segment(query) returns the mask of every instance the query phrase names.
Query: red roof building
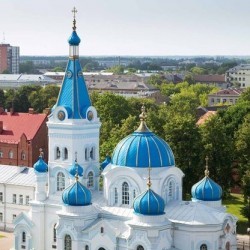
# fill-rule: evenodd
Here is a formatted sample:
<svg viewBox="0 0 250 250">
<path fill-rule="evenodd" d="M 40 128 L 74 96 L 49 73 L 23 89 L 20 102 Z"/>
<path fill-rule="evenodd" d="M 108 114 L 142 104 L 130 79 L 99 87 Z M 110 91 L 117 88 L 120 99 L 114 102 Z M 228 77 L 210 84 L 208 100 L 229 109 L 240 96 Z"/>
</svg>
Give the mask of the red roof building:
<svg viewBox="0 0 250 250">
<path fill-rule="evenodd" d="M 21 166 L 25 166 L 32 167 L 37 160 L 39 156 L 39 149 L 42 148 L 44 153 L 45 160 L 47 160 L 48 142 L 47 125 L 46 127 L 47 115 L 45 114 L 34 114 L 33 109 L 30 109 L 28 113 L 4 112 L 0 107 L 0 164 L 9 165 Z"/>
</svg>

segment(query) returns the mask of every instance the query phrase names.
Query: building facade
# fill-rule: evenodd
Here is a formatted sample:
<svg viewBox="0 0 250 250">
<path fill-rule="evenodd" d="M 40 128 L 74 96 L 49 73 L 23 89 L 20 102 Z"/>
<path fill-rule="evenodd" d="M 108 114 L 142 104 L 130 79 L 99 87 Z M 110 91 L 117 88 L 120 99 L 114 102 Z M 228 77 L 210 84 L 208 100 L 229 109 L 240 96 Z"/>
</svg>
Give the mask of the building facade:
<svg viewBox="0 0 250 250">
<path fill-rule="evenodd" d="M 192 201 L 182 201 L 182 180 L 185 174 L 175 164 L 174 155 L 168 144 L 162 139 L 149 130 L 146 124 L 146 111 L 143 105 L 138 129 L 133 133 L 120 141 L 114 150 L 112 157 L 108 157 L 101 165 L 101 176 L 99 166 L 99 134 L 101 125 L 96 110 L 91 104 L 79 61 L 79 47 L 80 39 L 76 33 L 75 18 L 73 24 L 73 31 L 69 39 L 70 55 L 64 78 L 57 102 L 53 108 L 47 124 L 49 133 L 49 153 L 48 166 L 41 156 L 34 166 L 35 180 L 36 186 L 34 200 L 30 201 L 30 209 L 28 213 L 21 213 L 14 221 L 15 227 L 13 248 L 17 250 L 22 249 L 31 249 L 42 250 L 53 249 L 76 250 L 108 250 L 123 249 L 148 250 L 152 249 L 163 250 L 177 249 L 182 250 L 236 250 L 236 218 L 230 214 L 225 212 L 225 208 L 221 205 L 222 188 L 210 178 L 207 164 L 204 178 L 192 187 Z M 102 190 L 98 183 L 104 184 Z"/>
<path fill-rule="evenodd" d="M 9 44 L 0 44 L 0 74 L 5 71 L 7 71 L 12 74 L 18 74 L 19 72 L 20 53 L 20 48 L 16 46 L 12 46 Z"/>
<path fill-rule="evenodd" d="M 242 65 L 235 66 L 235 67 L 228 70 L 225 75 L 225 80 L 230 83 L 236 85 L 241 88 L 245 88 L 250 87 L 250 64 L 240 64 Z"/>
<path fill-rule="evenodd" d="M 34 114 L 32 109 L 29 110 L 29 113 L 19 113 L 12 110 L 10 112 L 6 112 L 0 107 L 0 164 L 6 165 L 19 166 L 23 166 L 32 167 L 35 162 L 36 162 L 39 155 L 39 148 L 43 148 L 45 159 L 48 159 L 48 150 L 47 125 L 46 127 L 47 115 L 45 114 Z"/>
</svg>

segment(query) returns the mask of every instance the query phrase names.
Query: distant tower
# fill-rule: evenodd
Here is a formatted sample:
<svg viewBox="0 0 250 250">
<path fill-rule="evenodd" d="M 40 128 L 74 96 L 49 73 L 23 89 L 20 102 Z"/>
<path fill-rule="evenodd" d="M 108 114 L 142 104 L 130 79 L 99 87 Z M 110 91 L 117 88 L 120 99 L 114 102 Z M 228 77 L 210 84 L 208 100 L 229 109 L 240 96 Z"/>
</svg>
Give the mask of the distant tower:
<svg viewBox="0 0 250 250">
<path fill-rule="evenodd" d="M 73 31 L 69 39 L 69 57 L 64 79 L 62 85 L 57 101 L 53 108 L 48 122 L 49 150 L 49 159 L 48 163 L 49 169 L 49 195 L 61 196 L 61 193 L 70 182 L 70 170 L 74 164 L 77 155 L 77 162 L 83 169 L 82 183 L 90 189 L 98 189 L 99 168 L 99 132 L 101 124 L 97 115 L 96 109 L 92 106 L 83 75 L 79 59 L 79 49 L 80 39 L 76 32 L 76 24 L 75 15 L 77 12 L 75 8 L 73 10 Z"/>
</svg>

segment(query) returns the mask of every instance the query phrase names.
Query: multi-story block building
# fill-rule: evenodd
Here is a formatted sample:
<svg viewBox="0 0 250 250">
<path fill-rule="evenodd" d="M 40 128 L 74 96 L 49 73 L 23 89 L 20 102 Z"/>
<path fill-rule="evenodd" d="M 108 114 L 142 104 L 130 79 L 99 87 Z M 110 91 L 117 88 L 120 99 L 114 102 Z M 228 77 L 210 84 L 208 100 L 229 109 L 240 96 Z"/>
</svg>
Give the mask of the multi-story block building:
<svg viewBox="0 0 250 250">
<path fill-rule="evenodd" d="M 47 158 L 48 139 L 47 132 L 47 125 L 46 127 L 47 115 L 45 114 L 34 114 L 32 108 L 28 113 L 4 112 L 3 107 L 0 110 L 0 164 L 18 166 L 23 166 L 32 167 L 36 161 L 39 155 L 39 148 L 43 148 L 45 158 Z"/>
<path fill-rule="evenodd" d="M 7 70 L 9 72 L 13 74 L 18 74 L 19 72 L 20 51 L 19 47 L 13 46 L 12 46 L 9 44 L 0 44 L 0 74 L 5 71 Z"/>
<path fill-rule="evenodd" d="M 228 70 L 225 75 L 225 81 L 229 82 L 233 84 L 237 84 L 242 88 L 250 87 L 250 64 L 242 64 Z"/>
<path fill-rule="evenodd" d="M 236 103 L 243 90 L 241 89 L 231 88 L 227 88 L 229 89 L 224 89 L 212 94 L 209 94 L 208 97 L 208 106 L 212 106 L 225 105 L 232 105 Z"/>
</svg>

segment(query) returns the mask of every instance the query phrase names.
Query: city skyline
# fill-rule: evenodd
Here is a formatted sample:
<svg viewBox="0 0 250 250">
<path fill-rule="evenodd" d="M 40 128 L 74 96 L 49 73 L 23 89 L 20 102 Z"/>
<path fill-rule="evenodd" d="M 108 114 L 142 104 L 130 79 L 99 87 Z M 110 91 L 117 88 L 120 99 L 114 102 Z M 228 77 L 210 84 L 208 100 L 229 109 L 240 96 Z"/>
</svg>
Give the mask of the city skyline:
<svg viewBox="0 0 250 250">
<path fill-rule="evenodd" d="M 77 0 L 69 1 L 49 0 L 40 1 L 36 0 L 31 2 L 27 0 L 21 2 L 16 0 L 9 1 L 3 0 L 0 3 L 1 14 L 0 19 L 0 43 L 4 42 L 20 48 L 20 55 L 52 56 L 57 55 L 67 55 L 68 51 L 67 39 L 70 34 L 72 25 L 72 15 L 71 11 L 75 5 L 78 11 L 76 18 L 77 22 L 77 31 L 81 39 L 80 50 L 82 56 L 155 56 L 194 55 L 236 55 L 243 56 L 250 55 L 250 47 L 249 43 L 250 33 L 250 17 L 247 13 L 250 9 L 250 2 L 246 0 L 240 0 L 236 3 L 232 0 L 206 1 L 192 0 L 188 1 L 182 0 L 177 1 L 161 0 L 152 1 L 146 0 L 129 0 L 120 2 L 113 0 L 81 1 Z"/>
</svg>

